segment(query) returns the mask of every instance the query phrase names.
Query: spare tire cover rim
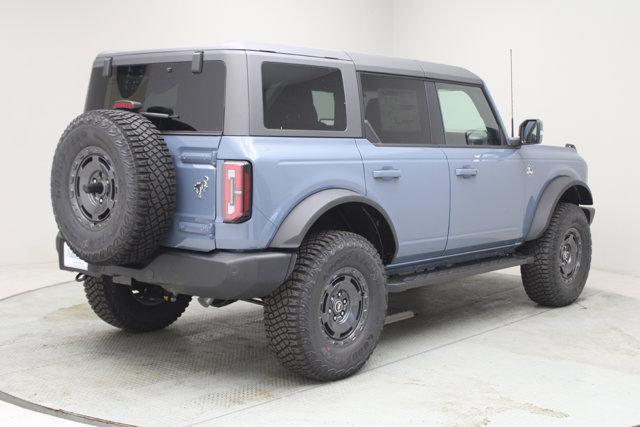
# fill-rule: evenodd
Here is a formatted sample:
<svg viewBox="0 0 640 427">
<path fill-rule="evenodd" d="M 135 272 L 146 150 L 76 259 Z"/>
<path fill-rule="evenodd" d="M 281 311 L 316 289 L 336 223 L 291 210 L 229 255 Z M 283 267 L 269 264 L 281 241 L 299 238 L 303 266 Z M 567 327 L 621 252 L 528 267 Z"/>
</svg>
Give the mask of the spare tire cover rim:
<svg viewBox="0 0 640 427">
<path fill-rule="evenodd" d="M 69 180 L 69 185 L 71 204 L 76 217 L 81 223 L 94 229 L 103 227 L 111 218 L 117 201 L 117 177 L 112 159 L 106 151 L 99 147 L 89 146 L 80 151 L 76 156 L 72 164 Z"/>
</svg>

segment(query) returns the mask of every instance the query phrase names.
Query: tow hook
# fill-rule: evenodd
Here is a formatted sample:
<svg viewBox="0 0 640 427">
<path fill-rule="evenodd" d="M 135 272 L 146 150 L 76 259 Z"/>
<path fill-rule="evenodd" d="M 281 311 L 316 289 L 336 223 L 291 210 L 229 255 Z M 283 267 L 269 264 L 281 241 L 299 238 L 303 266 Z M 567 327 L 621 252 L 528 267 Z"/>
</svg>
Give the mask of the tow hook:
<svg viewBox="0 0 640 427">
<path fill-rule="evenodd" d="M 214 300 L 214 298 L 209 298 L 199 297 L 198 300 L 199 304 L 206 308 L 210 306 Z"/>
<path fill-rule="evenodd" d="M 75 281 L 78 282 L 84 282 L 87 276 L 83 273 L 78 273 L 75 278 Z"/>
<path fill-rule="evenodd" d="M 170 302 L 174 302 L 177 300 L 176 296 L 172 293 L 164 293 L 162 297 L 163 301 L 167 303 Z"/>
<path fill-rule="evenodd" d="M 227 300 L 225 299 L 220 299 L 200 297 L 199 296 L 198 301 L 203 307 L 216 307 L 218 308 L 223 307 L 232 303 L 236 302 L 238 300 L 232 299 Z"/>
</svg>

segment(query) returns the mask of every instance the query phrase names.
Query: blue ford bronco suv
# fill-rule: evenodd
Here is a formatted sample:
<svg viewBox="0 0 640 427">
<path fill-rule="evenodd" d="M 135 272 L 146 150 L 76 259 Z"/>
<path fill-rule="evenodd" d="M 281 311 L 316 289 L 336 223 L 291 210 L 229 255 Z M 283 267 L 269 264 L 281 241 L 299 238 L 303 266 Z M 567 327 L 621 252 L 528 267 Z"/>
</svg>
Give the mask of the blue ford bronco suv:
<svg viewBox="0 0 640 427">
<path fill-rule="evenodd" d="M 212 48 L 100 54 L 94 61 L 84 113 L 74 119 L 61 136 L 53 162 L 51 188 L 53 208 L 59 231 L 57 246 L 60 268 L 78 272 L 91 307 L 105 322 L 124 330 L 142 332 L 163 329 L 178 319 L 195 295 L 202 305 L 219 307 L 241 299 L 263 305 L 266 333 L 273 351 L 285 366 L 311 379 L 332 380 L 351 375 L 363 366 L 375 347 L 384 324 L 388 294 L 512 266 L 520 266 L 525 292 L 536 304 L 557 307 L 572 303 L 580 295 L 589 273 L 591 254 L 590 224 L 594 216 L 585 163 L 573 147 L 542 146 L 542 121 L 526 120 L 520 126 L 519 138 L 510 138 L 482 79 L 462 68 L 425 62 L 344 52 L 262 45 L 230 44 Z"/>
</svg>

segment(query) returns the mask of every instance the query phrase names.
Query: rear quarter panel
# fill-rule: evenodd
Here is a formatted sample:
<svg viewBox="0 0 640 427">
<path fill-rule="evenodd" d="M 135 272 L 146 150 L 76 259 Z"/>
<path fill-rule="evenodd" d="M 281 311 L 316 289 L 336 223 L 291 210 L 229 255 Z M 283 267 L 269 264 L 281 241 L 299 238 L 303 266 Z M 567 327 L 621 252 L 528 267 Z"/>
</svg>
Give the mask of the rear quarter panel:
<svg viewBox="0 0 640 427">
<path fill-rule="evenodd" d="M 236 249 L 241 250 L 266 248 L 282 222 L 291 210 L 304 199 L 319 191 L 332 188 L 341 188 L 364 194 L 365 190 L 362 161 L 353 138 L 268 137 L 244 137 L 224 136 L 221 140 L 217 156 L 218 183 L 222 182 L 221 173 L 223 160 L 249 160 L 252 164 L 253 170 L 252 219 L 240 224 L 227 224 L 222 221 L 221 197 L 217 198 L 217 216 L 215 224 L 216 245 L 218 249 Z"/>
</svg>

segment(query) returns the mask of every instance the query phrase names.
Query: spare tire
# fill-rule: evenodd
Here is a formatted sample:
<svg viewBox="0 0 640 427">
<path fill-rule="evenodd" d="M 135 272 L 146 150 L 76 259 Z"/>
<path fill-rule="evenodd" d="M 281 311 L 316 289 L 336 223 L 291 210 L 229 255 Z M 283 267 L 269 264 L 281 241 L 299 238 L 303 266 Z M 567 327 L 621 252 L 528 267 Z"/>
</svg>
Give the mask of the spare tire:
<svg viewBox="0 0 640 427">
<path fill-rule="evenodd" d="M 90 263 L 98 265 L 123 265 L 139 263 L 147 259 L 158 249 L 171 223 L 176 203 L 175 167 L 169 150 L 156 127 L 143 116 L 132 112 L 119 110 L 93 110 L 78 116 L 65 130 L 56 149 L 51 176 L 51 192 L 54 216 L 62 236 L 72 250 L 81 258 Z"/>
</svg>

